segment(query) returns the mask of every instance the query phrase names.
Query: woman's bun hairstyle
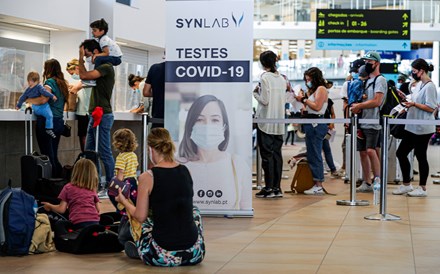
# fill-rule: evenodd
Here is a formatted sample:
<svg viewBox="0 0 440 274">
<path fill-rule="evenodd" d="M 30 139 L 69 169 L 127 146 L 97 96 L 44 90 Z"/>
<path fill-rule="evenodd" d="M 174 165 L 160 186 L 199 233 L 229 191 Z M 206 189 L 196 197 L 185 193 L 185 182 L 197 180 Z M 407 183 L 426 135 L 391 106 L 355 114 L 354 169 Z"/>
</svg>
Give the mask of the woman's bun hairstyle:
<svg viewBox="0 0 440 274">
<path fill-rule="evenodd" d="M 148 146 L 149 146 L 155 150 L 160 154 L 163 156 L 166 161 L 174 161 L 175 146 L 168 131 L 169 130 L 167 130 L 163 128 L 153 128 L 148 136 Z"/>
</svg>

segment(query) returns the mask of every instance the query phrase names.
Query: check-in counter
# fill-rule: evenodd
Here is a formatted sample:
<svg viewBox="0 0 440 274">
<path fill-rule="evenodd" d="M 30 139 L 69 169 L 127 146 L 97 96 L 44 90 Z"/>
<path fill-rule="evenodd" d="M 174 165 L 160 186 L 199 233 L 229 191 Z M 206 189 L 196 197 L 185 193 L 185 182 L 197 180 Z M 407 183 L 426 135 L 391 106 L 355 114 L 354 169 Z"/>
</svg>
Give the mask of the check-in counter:
<svg viewBox="0 0 440 274">
<path fill-rule="evenodd" d="M 13 186 L 17 187 L 21 185 L 21 173 L 20 160 L 21 156 L 25 154 L 25 115 L 24 111 L 19 111 L 11 109 L 0 110 L 0 189 L 6 187 L 9 178 L 11 178 Z M 72 133 L 71 137 L 61 137 L 58 153 L 58 157 L 62 165 L 73 165 L 77 156 L 80 152 L 80 146 L 77 132 L 74 112 L 65 112 L 64 117 L 68 124 L 72 126 Z M 138 157 L 140 170 L 142 157 L 141 153 L 142 117 L 140 114 L 132 113 L 128 112 L 114 112 L 114 122 L 112 130 L 112 135 L 115 130 L 122 128 L 129 128 L 134 132 L 138 139 L 139 146 L 136 151 Z M 35 123 L 33 123 L 33 150 L 39 152 L 39 149 L 35 134 Z M 119 153 L 114 150 L 114 158 Z M 32 115 L 33 120 L 36 119 L 35 115 Z"/>
</svg>

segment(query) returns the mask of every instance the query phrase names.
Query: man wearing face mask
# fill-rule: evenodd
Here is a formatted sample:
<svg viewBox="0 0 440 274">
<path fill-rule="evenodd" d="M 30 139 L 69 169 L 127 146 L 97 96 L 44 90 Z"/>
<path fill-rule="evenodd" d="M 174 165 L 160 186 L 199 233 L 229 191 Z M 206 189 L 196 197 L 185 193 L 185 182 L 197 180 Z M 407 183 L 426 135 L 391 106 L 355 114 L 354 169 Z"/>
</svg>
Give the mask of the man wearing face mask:
<svg viewBox="0 0 440 274">
<path fill-rule="evenodd" d="M 352 113 L 362 113 L 360 118 L 365 119 L 380 119 L 380 114 L 379 109 L 383 103 L 384 95 L 387 90 L 387 83 L 385 78 L 380 73 L 380 63 L 381 57 L 377 52 L 371 51 L 362 57 L 365 61 L 365 71 L 369 74 L 369 78 L 365 84 L 365 93 L 367 97 L 363 102 L 352 104 L 351 109 Z M 357 140 L 357 148 L 360 153 L 361 164 L 363 173 L 363 181 L 360 187 L 356 188 L 358 192 L 372 192 L 373 190 L 371 185 L 370 176 L 372 171 L 375 178 L 380 176 L 380 161 L 379 157 L 380 141 L 380 136 L 381 124 L 360 124 L 360 128 L 362 131 L 363 139 L 359 138 Z"/>
</svg>

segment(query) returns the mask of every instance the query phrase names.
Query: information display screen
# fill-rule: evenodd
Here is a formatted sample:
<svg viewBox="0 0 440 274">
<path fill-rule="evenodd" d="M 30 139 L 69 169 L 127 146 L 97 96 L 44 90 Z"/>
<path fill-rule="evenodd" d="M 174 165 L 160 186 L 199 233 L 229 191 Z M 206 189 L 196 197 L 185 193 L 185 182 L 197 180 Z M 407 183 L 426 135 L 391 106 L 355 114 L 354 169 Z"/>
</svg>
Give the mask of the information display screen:
<svg viewBox="0 0 440 274">
<path fill-rule="evenodd" d="M 342 9 L 338 10 L 332 9 L 317 9 L 316 31 L 317 49 L 345 49 L 358 50 L 362 49 L 367 50 L 410 50 L 410 30 L 411 22 L 410 17 L 411 13 L 410 10 L 364 10 Z"/>
</svg>

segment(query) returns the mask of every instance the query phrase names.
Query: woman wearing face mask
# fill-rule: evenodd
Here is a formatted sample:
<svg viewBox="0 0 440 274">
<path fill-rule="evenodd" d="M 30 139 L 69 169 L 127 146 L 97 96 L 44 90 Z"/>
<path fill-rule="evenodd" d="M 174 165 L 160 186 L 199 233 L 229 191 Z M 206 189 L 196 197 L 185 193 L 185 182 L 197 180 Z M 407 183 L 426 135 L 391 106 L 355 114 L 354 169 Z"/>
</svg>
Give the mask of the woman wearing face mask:
<svg viewBox="0 0 440 274">
<path fill-rule="evenodd" d="M 67 63 L 66 71 L 70 74 L 72 79 L 69 86 L 69 94 L 77 94 L 76 118 L 78 122 L 78 134 L 80 145 L 81 151 L 83 152 L 85 148 L 85 143 L 86 139 L 88 122 L 89 122 L 88 111 L 92 87 L 88 87 L 83 85 L 79 77 L 79 63 L 78 59 L 73 59 Z"/>
<path fill-rule="evenodd" d="M 426 184 L 429 172 L 429 164 L 427 160 L 427 150 L 430 138 L 435 131 L 435 125 L 405 124 L 405 134 L 396 153 L 402 173 L 403 183 L 399 188 L 393 191 L 393 194 L 398 195 L 406 194 L 411 197 L 427 197 Z M 437 92 L 434 84 L 428 75 L 434 69 L 432 64 L 428 64 L 424 59 L 419 58 L 412 62 L 412 78 L 421 83 L 415 89 L 411 95 L 411 102 L 403 102 L 408 109 L 407 114 L 407 119 L 435 120 L 434 113 L 437 107 Z M 411 165 L 407 156 L 413 149 L 419 164 L 419 172 L 420 176 L 419 187 L 413 189 L 410 176 Z"/>
<path fill-rule="evenodd" d="M 327 124 L 315 124 L 304 124 L 303 126 L 306 136 L 307 159 L 313 177 L 314 185 L 311 189 L 304 191 L 304 194 L 309 195 L 321 195 L 325 194 L 322 184 L 324 180 L 324 174 L 322 154 L 322 144 L 328 129 Z M 318 119 L 323 117 L 327 108 L 328 100 L 328 92 L 326 88 L 326 82 L 320 69 L 313 67 L 307 70 L 304 74 L 304 80 L 308 89 L 306 96 L 301 96 L 297 99 L 303 103 L 307 112 L 306 118 Z"/>
<path fill-rule="evenodd" d="M 264 172 L 265 187 L 254 195 L 258 198 L 264 198 L 283 197 L 283 193 L 280 186 L 281 180 L 283 162 L 281 149 L 283 142 L 283 137 L 285 130 L 284 124 L 266 123 L 258 123 L 257 128 L 257 141 L 262 160 L 262 168 Z M 276 67 L 277 57 L 275 53 L 271 51 L 266 51 L 260 54 L 260 63 L 265 71 L 260 78 L 260 83 L 255 88 L 253 92 L 254 97 L 258 102 L 256 117 L 266 119 L 284 119 L 285 115 L 284 106 L 286 102 L 286 90 L 290 90 L 285 78 L 277 71 Z"/>
<path fill-rule="evenodd" d="M 205 251 L 202 222 L 199 210 L 193 206 L 193 181 L 187 168 L 174 160 L 175 148 L 168 131 L 163 128 L 154 128 L 148 136 L 147 140 L 150 157 L 154 167 L 139 176 L 138 194 L 135 206 L 125 197 L 120 189 L 116 201 L 123 204 L 129 214 L 142 224 L 142 234 L 137 242 L 126 242 L 125 251 L 130 258 L 140 258 L 146 265 L 163 266 L 172 266 L 195 265 L 199 263 L 204 259 Z M 148 215 L 150 208 L 152 212 L 152 217 Z"/>
<path fill-rule="evenodd" d="M 210 209 L 251 209 L 251 199 L 250 192 L 244 189 L 250 186 L 251 176 L 249 172 L 249 166 L 237 155 L 232 155 L 226 151 L 229 143 L 230 131 L 229 121 L 224 103 L 213 95 L 204 95 L 195 100 L 188 112 L 185 124 L 184 134 L 180 144 L 178 153 L 180 160 L 190 171 L 193 178 L 195 195 L 194 199 L 196 203 L 200 202 L 206 204 L 207 201 Z"/>
<path fill-rule="evenodd" d="M 128 83 L 132 90 L 131 94 L 130 95 L 130 101 L 129 106 L 130 112 L 135 113 L 140 113 L 144 112 L 144 99 L 143 95 L 141 91 L 142 91 L 145 85 L 145 78 L 138 76 L 133 75 L 135 74 L 130 74 L 128 77 Z"/>
</svg>

